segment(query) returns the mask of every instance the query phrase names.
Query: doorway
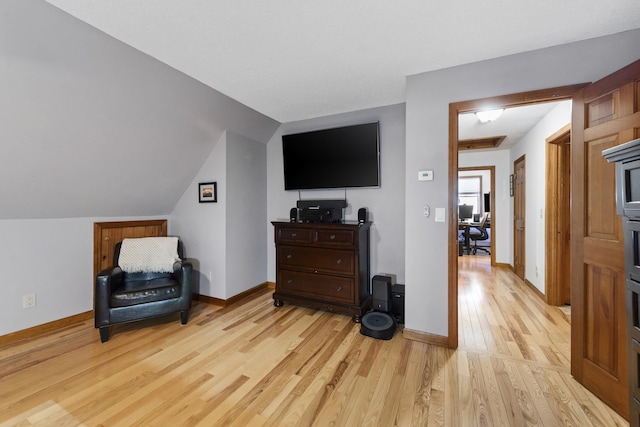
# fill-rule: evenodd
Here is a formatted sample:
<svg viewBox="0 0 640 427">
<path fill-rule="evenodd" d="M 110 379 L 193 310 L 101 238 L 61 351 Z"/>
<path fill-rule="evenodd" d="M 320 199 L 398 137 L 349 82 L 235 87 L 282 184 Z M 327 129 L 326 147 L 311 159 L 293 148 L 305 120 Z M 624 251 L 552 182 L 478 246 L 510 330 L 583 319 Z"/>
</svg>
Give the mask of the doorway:
<svg viewBox="0 0 640 427">
<path fill-rule="evenodd" d="M 459 146 L 458 123 L 458 116 L 463 113 L 471 113 L 490 106 L 494 108 L 513 107 L 544 102 L 566 100 L 571 99 L 575 92 L 585 85 L 581 84 L 501 96 L 453 103 L 449 105 L 449 195 L 458 195 L 458 152 Z M 448 255 L 448 291 L 449 301 L 448 332 L 447 343 L 450 348 L 458 348 L 458 255 L 457 244 L 450 244 Z M 450 197 L 448 209 L 452 214 L 453 220 L 449 222 L 449 242 L 457 242 L 458 228 L 457 219 L 457 197 Z"/>
<path fill-rule="evenodd" d="M 523 155 L 514 162 L 514 173 L 511 177 L 514 201 L 514 213 L 513 264 L 515 274 L 524 281 L 525 279 L 526 253 L 526 189 L 525 156 Z"/>
<path fill-rule="evenodd" d="M 547 178 L 546 199 L 546 259 L 545 264 L 546 304 L 558 306 L 571 305 L 571 250 L 570 225 L 571 215 L 570 204 L 570 163 L 571 125 L 568 125 L 546 139 L 546 174 Z"/>
<path fill-rule="evenodd" d="M 490 257 L 490 265 L 495 267 L 496 263 L 495 255 L 496 251 L 495 243 L 497 238 L 495 227 L 491 228 L 491 223 L 495 223 L 496 219 L 496 215 L 492 211 L 492 206 L 495 206 L 496 185 L 495 174 L 495 166 L 468 166 L 468 167 L 459 167 L 459 171 L 464 173 L 459 175 L 461 179 L 467 173 L 480 177 L 481 186 L 482 190 L 478 196 L 478 212 L 487 213 L 489 217 L 487 229 L 490 237 L 488 239 L 488 254 Z M 482 178 L 484 174 L 488 175 L 488 182 L 485 188 Z M 458 193 L 459 204 L 464 201 L 460 199 L 460 193 Z M 483 190 L 487 187 L 487 191 Z"/>
</svg>

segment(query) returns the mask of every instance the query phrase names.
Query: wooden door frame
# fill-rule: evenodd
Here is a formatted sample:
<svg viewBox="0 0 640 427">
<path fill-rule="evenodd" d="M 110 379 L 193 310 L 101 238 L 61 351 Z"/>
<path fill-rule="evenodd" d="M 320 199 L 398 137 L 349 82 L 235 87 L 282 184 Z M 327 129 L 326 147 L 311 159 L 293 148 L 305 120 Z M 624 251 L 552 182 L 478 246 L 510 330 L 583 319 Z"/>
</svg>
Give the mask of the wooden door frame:
<svg viewBox="0 0 640 427">
<path fill-rule="evenodd" d="M 481 171 L 490 170 L 490 204 L 491 208 L 495 211 L 495 166 L 474 166 L 472 167 L 462 167 L 457 170 L 460 171 Z M 491 227 L 490 252 L 490 258 L 491 266 L 496 266 L 495 257 L 495 251 L 496 231 L 495 227 Z M 491 223 L 495 225 L 496 221 L 495 212 L 492 211 L 490 217 L 491 215 Z"/>
<path fill-rule="evenodd" d="M 496 108 L 520 106 L 536 103 L 571 99 L 575 92 L 587 84 L 579 84 L 512 94 L 451 103 L 449 105 L 449 154 L 448 168 L 449 172 L 448 181 L 448 280 L 448 326 L 447 345 L 451 348 L 458 348 L 458 252 L 457 247 L 458 223 L 457 201 L 458 187 L 457 183 L 458 171 L 458 115 L 464 113 L 472 113 L 487 108 Z"/>
<path fill-rule="evenodd" d="M 545 218 L 545 295 L 546 303 L 550 305 L 561 306 L 565 304 L 564 289 L 560 284 L 560 268 L 570 268 L 570 244 L 568 249 L 562 242 L 568 232 L 571 226 L 563 220 L 566 208 L 570 210 L 570 200 L 564 200 L 564 196 L 559 183 L 562 175 L 565 179 L 569 173 L 570 155 L 568 159 L 563 158 L 563 145 L 569 143 L 571 139 L 571 123 L 567 125 L 546 139 L 546 190 L 545 203 L 546 207 Z M 566 180 L 566 185 L 569 186 L 570 182 Z"/>
<path fill-rule="evenodd" d="M 528 283 L 526 279 L 526 202 L 526 155 L 524 154 L 513 162 L 513 204 L 514 219 L 513 226 L 513 252 L 514 256 L 513 261 L 513 270 L 517 276 L 521 278 L 523 282 Z M 515 178 L 516 180 L 516 165 L 519 163 L 523 163 L 523 172 L 524 190 L 522 196 L 524 205 L 523 210 L 525 229 L 525 234 L 523 238 L 524 243 L 522 243 L 523 265 L 522 277 L 519 276 L 516 267 L 516 263 L 515 254 L 519 252 L 516 249 L 516 232 L 515 213 L 517 196 Z"/>
</svg>

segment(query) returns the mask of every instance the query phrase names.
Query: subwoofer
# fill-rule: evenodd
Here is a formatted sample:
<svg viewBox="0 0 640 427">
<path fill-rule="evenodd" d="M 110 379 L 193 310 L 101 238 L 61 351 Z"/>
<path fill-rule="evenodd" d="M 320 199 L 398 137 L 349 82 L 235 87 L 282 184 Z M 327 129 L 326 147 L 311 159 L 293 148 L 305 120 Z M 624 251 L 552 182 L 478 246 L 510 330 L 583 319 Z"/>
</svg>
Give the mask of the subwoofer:
<svg viewBox="0 0 640 427">
<path fill-rule="evenodd" d="M 375 311 L 365 314 L 361 320 L 361 327 L 360 334 L 378 339 L 388 340 L 392 338 L 396 329 L 396 319 L 386 312 L 392 311 L 391 277 L 387 276 L 377 275 L 372 278 L 372 289 L 373 307 Z"/>
<path fill-rule="evenodd" d="M 391 278 L 388 276 L 377 275 L 372 278 L 372 299 L 373 309 L 378 311 L 387 312 L 391 311 L 392 307 Z"/>
</svg>

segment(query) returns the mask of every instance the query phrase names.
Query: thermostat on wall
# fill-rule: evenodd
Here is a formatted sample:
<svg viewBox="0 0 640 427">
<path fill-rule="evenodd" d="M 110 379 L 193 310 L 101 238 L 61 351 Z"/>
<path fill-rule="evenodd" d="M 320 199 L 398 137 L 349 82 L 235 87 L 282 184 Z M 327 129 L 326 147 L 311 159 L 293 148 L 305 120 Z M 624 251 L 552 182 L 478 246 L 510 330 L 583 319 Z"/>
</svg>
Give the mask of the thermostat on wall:
<svg viewBox="0 0 640 427">
<path fill-rule="evenodd" d="M 431 170 L 427 170 L 425 171 L 419 171 L 418 176 L 419 181 L 430 181 L 434 179 L 433 176 L 433 171 Z"/>
</svg>

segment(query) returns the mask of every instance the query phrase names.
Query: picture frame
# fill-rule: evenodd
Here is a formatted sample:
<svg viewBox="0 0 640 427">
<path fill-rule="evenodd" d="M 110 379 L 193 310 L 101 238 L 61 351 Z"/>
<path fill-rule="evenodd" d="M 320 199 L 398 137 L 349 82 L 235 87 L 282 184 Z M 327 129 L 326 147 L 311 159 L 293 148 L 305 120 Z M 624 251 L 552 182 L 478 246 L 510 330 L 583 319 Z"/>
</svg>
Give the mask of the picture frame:
<svg viewBox="0 0 640 427">
<path fill-rule="evenodd" d="M 199 183 L 198 195 L 199 199 L 199 203 L 213 203 L 217 202 L 217 182 L 208 182 L 204 183 Z"/>
</svg>

